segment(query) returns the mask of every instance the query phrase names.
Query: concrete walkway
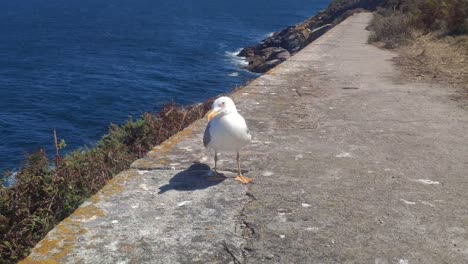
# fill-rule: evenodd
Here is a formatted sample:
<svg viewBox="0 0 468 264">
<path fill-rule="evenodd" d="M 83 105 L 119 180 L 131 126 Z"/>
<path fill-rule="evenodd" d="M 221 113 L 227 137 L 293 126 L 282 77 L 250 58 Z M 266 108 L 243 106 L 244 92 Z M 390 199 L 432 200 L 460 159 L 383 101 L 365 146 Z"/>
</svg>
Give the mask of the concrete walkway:
<svg viewBox="0 0 468 264">
<path fill-rule="evenodd" d="M 451 100 L 452 90 L 433 84 L 403 82 L 391 59 L 395 54 L 366 44 L 368 33 L 365 28 L 372 14 L 362 13 L 349 18 L 287 61 L 260 77 L 232 96 L 250 126 L 255 141 L 242 154 L 245 173 L 256 182 L 248 187 L 239 184 L 230 178 L 217 184 L 204 180 L 209 174 L 207 165 L 212 166 L 212 155 L 202 147 L 202 137 L 206 120 L 200 120 L 134 163 L 131 170 L 121 173 L 100 192 L 54 229 L 34 250 L 25 263 L 41 260 L 68 263 L 383 263 L 468 263 L 468 113 Z M 234 155 L 221 155 L 221 168 L 229 177 L 236 168 Z"/>
</svg>

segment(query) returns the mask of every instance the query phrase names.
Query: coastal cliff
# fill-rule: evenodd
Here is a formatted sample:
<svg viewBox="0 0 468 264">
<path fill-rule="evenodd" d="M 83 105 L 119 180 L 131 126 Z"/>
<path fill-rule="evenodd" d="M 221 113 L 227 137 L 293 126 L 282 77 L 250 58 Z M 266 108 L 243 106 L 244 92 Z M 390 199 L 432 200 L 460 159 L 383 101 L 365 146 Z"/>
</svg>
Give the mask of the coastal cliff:
<svg viewBox="0 0 468 264">
<path fill-rule="evenodd" d="M 244 57 L 248 64 L 245 68 L 250 71 L 258 73 L 263 73 L 273 68 L 277 65 L 284 61 L 321 36 L 339 22 L 355 12 L 366 10 L 373 10 L 384 1 L 382 0 L 353 0 L 349 1 L 341 0 L 333 0 L 327 8 L 309 19 L 298 24 L 284 29 L 263 40 L 259 44 L 242 49 L 237 56 Z"/>
</svg>

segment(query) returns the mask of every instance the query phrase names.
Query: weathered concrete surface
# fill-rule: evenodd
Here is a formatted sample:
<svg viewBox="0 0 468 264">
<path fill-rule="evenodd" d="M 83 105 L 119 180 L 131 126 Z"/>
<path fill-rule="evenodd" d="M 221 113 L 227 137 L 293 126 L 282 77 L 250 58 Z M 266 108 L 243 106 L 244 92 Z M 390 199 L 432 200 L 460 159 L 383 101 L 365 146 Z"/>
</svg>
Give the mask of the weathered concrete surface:
<svg viewBox="0 0 468 264">
<path fill-rule="evenodd" d="M 119 175 L 71 216 L 54 229 L 35 249 L 27 261 L 50 260 L 67 263 L 387 263 L 468 263 L 468 113 L 449 98 L 453 90 L 432 84 L 403 82 L 391 60 L 396 54 L 365 44 L 368 33 L 364 28 L 371 18 L 371 14 L 358 14 L 348 19 L 294 56 L 233 95 L 238 107 L 245 116 L 255 140 L 241 155 L 246 175 L 256 182 L 247 188 L 229 178 L 218 184 L 205 180 L 209 174 L 206 165 L 213 166 L 211 154 L 202 147 L 202 137 L 206 120 L 200 120 L 152 151 L 143 159 L 136 161 L 130 170 Z M 236 168 L 234 155 L 221 155 L 220 168 L 231 178 Z"/>
<path fill-rule="evenodd" d="M 248 244 L 247 263 L 468 263 L 468 113 L 449 98 L 453 90 L 433 84 L 402 82 L 391 59 L 396 54 L 365 44 L 368 34 L 365 28 L 372 15 L 360 14 L 350 18 L 287 61 L 252 83 L 248 90 L 256 94 L 238 96 L 237 100 L 248 98 L 246 104 L 259 103 L 246 113 L 259 142 L 272 142 L 261 149 L 261 154 L 249 158 L 258 161 L 250 168 L 256 183 L 249 192 L 257 199 L 247 205 L 243 212 L 243 219 L 255 232 Z"/>
<path fill-rule="evenodd" d="M 185 171 L 173 170 L 130 170 L 120 174 L 99 193 L 86 202 L 70 217 L 57 226 L 36 247 L 26 262 L 43 261 L 55 261 L 67 263 L 228 263 L 232 258 L 224 248 L 228 246 L 232 254 L 242 256 L 239 249 L 243 239 L 237 216 L 246 200 L 245 187 L 230 180 L 226 180 L 222 183 L 212 182 L 205 179 L 209 174 L 208 166 L 201 164 L 195 164 Z"/>
</svg>

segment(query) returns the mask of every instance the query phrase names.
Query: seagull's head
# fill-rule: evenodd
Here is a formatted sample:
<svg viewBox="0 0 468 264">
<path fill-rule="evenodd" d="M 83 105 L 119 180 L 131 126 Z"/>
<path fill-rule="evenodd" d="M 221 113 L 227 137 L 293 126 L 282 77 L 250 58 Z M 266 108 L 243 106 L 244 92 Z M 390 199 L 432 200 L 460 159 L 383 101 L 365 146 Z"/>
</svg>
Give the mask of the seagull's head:
<svg viewBox="0 0 468 264">
<path fill-rule="evenodd" d="M 211 111 L 208 114 L 208 120 L 210 121 L 216 117 L 217 116 L 221 116 L 226 115 L 230 113 L 237 112 L 236 106 L 235 105 L 231 98 L 223 96 L 216 99 L 213 103 Z"/>
</svg>

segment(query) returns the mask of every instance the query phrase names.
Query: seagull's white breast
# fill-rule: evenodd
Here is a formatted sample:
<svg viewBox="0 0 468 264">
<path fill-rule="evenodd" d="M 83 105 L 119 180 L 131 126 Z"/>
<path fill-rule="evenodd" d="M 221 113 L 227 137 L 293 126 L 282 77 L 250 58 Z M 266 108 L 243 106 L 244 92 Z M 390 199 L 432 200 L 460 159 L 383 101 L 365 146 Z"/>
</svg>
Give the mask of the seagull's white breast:
<svg viewBox="0 0 468 264">
<path fill-rule="evenodd" d="M 217 151 L 239 151 L 243 147 L 250 143 L 251 137 L 248 128 L 244 119 L 238 112 L 234 112 L 229 114 L 216 118 L 211 121 L 209 130 L 211 139 L 208 147 L 215 149 Z"/>
</svg>

